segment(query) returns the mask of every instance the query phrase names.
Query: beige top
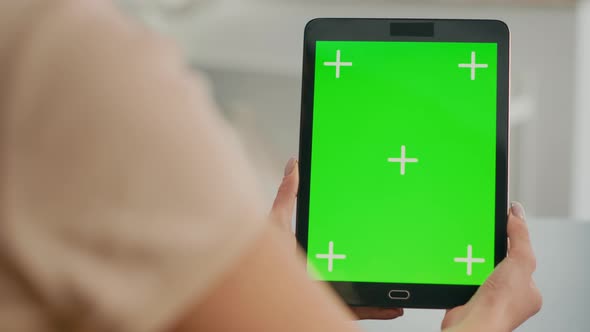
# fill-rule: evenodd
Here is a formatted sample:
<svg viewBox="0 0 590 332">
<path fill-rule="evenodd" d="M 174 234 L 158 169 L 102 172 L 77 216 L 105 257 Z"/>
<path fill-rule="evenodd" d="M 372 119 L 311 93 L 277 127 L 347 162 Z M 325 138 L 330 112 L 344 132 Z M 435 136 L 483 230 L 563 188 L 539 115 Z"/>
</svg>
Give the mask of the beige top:
<svg viewBox="0 0 590 332">
<path fill-rule="evenodd" d="M 205 85 L 181 62 L 179 53 L 171 44 L 121 15 L 110 2 L 103 0 L 8 0 L 0 2 L 0 331 L 160 331 L 179 318 L 188 305 L 198 302 L 262 230 L 265 218 L 253 173 L 234 135 L 216 111 Z"/>
</svg>

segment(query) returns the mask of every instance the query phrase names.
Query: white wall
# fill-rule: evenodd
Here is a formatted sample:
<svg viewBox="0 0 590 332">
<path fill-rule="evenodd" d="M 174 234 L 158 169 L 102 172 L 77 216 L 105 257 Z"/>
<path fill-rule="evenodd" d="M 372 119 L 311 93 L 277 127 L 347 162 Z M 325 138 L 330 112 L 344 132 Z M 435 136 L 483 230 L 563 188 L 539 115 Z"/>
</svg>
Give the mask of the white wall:
<svg viewBox="0 0 590 332">
<path fill-rule="evenodd" d="M 573 216 L 578 219 L 590 222 L 590 62 L 590 20 L 590 0 L 581 0 L 578 5 L 577 18 L 577 39 L 578 45 L 576 62 L 579 69 L 577 71 L 577 79 L 575 119 L 575 144 L 573 176 Z"/>
</svg>

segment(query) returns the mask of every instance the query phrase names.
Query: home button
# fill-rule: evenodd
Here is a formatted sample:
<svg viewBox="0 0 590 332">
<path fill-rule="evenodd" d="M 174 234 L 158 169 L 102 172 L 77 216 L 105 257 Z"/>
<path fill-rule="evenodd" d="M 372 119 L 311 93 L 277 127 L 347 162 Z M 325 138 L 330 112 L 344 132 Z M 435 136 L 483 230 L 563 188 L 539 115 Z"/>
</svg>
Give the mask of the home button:
<svg viewBox="0 0 590 332">
<path fill-rule="evenodd" d="M 410 292 L 406 290 L 390 290 L 388 293 L 388 297 L 393 300 L 408 300 L 410 297 Z"/>
</svg>

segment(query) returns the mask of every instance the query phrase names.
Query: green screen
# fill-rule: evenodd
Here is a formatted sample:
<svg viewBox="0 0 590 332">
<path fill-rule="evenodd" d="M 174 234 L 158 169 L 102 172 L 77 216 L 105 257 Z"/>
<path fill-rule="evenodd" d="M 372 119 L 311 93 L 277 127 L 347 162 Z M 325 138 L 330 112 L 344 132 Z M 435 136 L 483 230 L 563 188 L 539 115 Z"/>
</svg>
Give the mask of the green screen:
<svg viewBox="0 0 590 332">
<path fill-rule="evenodd" d="M 472 285 L 480 285 L 494 268 L 497 64 L 497 43 L 317 41 L 316 48 L 308 242 L 308 261 L 318 279 L 332 281 Z"/>
</svg>

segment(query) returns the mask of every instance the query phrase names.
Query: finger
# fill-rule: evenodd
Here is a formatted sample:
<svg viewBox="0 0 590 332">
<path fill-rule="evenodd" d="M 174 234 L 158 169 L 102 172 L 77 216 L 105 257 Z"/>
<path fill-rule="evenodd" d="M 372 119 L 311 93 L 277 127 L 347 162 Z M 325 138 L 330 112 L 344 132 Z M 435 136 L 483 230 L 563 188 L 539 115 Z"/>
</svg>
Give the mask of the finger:
<svg viewBox="0 0 590 332">
<path fill-rule="evenodd" d="M 531 244 L 528 228 L 524 220 L 524 210 L 519 203 L 513 203 L 511 209 L 508 221 L 507 229 L 510 245 L 509 256 L 514 259 L 518 260 L 522 264 L 526 266 L 531 270 L 535 270 L 536 263 Z"/>
<path fill-rule="evenodd" d="M 377 320 L 388 320 L 403 316 L 404 312 L 403 308 L 389 308 L 367 307 L 352 307 L 351 309 L 360 320 L 370 319 Z"/>
<path fill-rule="evenodd" d="M 299 181 L 298 162 L 295 158 L 291 158 L 285 168 L 285 174 L 282 180 L 282 182 L 279 188 L 271 210 L 271 216 L 278 222 L 280 227 L 291 230 L 291 222 L 296 200 L 298 189 Z"/>
</svg>

